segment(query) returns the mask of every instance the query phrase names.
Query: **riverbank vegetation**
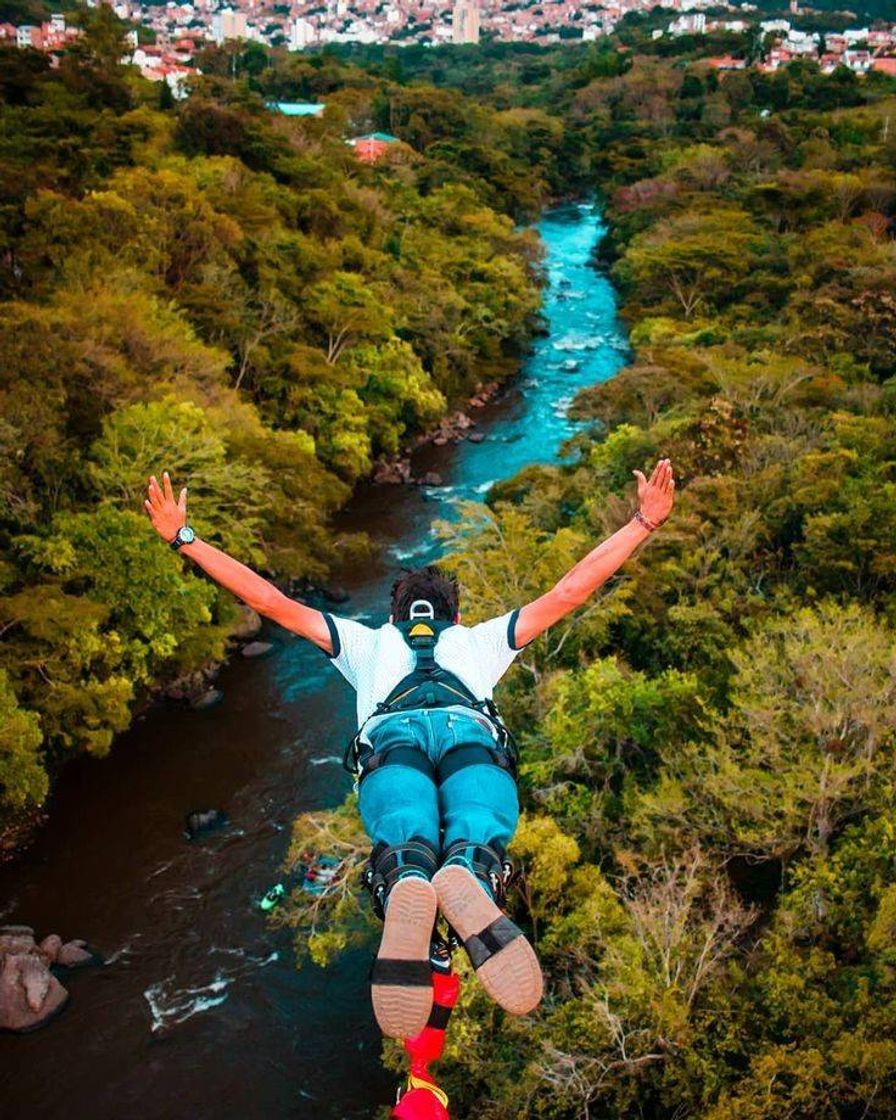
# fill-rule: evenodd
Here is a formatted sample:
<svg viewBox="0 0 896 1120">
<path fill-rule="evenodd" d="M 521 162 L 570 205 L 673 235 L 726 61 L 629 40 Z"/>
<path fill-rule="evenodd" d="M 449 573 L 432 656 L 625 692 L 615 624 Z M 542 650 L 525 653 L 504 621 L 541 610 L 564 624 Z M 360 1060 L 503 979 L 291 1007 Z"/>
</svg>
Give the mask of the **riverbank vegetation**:
<svg viewBox="0 0 896 1120">
<path fill-rule="evenodd" d="M 538 1014 L 522 1023 L 499 1014 L 470 979 L 441 1070 L 458 1114 L 493 1120 L 655 1117 L 742 1120 L 893 1117 L 896 1082 L 896 544 L 896 143 L 893 90 L 796 66 L 778 75 L 730 74 L 638 57 L 625 74 L 595 79 L 572 93 L 568 113 L 582 124 L 611 229 L 600 255 L 618 285 L 634 351 L 629 368 L 581 396 L 575 407 L 591 428 L 575 441 L 572 466 L 530 468 L 445 530 L 451 565 L 463 581 L 465 618 L 476 621 L 540 594 L 577 557 L 631 516 L 632 469 L 671 456 L 681 483 L 673 517 L 589 608 L 524 651 L 502 688 L 501 706 L 523 740 L 522 797 L 526 815 L 512 849 L 526 876 L 514 907 L 538 944 L 549 992 Z M 323 959 L 362 930 L 366 919 L 350 895 L 334 892 L 332 913 L 295 895 L 291 913 L 299 948 Z M 297 822 L 295 853 L 329 835 L 350 860 L 363 843 L 349 806 Z"/>
</svg>

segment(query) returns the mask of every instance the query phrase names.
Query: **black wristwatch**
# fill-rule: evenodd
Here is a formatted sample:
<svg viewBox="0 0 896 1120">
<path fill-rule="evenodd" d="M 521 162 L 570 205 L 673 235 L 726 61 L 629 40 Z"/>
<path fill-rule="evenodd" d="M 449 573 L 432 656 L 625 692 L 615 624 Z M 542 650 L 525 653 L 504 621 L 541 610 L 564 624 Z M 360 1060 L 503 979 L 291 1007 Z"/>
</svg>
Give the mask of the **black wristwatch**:
<svg viewBox="0 0 896 1120">
<path fill-rule="evenodd" d="M 196 538 L 196 534 L 192 527 L 184 524 L 178 531 L 175 537 L 170 543 L 171 548 L 177 551 L 184 545 L 192 543 Z"/>
</svg>

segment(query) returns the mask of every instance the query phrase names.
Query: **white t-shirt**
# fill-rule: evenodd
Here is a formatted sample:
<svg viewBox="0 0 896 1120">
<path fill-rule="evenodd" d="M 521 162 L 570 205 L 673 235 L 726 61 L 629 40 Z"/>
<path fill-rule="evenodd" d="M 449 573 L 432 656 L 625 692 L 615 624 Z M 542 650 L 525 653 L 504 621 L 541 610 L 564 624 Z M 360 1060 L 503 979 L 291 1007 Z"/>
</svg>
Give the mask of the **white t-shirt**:
<svg viewBox="0 0 896 1120">
<path fill-rule="evenodd" d="M 399 630 L 389 622 L 375 629 L 354 620 L 324 613 L 333 646 L 332 662 L 356 691 L 358 724 L 359 728 L 403 678 L 413 671 L 416 658 Z M 435 651 L 435 660 L 441 667 L 457 675 L 477 699 L 491 699 L 493 689 L 520 651 L 516 644 L 515 629 L 519 611 L 515 610 L 472 627 L 453 625 L 440 632 Z"/>
</svg>

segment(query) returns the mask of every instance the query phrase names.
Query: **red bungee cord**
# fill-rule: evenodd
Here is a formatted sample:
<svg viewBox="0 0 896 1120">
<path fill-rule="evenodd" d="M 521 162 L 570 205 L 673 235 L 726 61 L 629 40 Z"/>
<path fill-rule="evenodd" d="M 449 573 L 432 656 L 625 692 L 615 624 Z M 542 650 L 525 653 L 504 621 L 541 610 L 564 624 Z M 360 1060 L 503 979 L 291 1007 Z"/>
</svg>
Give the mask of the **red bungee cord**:
<svg viewBox="0 0 896 1120">
<path fill-rule="evenodd" d="M 447 1107 L 448 1097 L 435 1081 L 428 1068 L 429 1063 L 436 1061 L 443 1053 L 447 1026 L 460 992 L 460 979 L 452 970 L 448 973 L 432 970 L 433 1006 L 428 1023 L 416 1037 L 405 1041 L 405 1050 L 411 1060 L 407 1086 L 401 1093 L 399 1100 L 391 1114 L 392 1120 L 450 1120 Z"/>
</svg>

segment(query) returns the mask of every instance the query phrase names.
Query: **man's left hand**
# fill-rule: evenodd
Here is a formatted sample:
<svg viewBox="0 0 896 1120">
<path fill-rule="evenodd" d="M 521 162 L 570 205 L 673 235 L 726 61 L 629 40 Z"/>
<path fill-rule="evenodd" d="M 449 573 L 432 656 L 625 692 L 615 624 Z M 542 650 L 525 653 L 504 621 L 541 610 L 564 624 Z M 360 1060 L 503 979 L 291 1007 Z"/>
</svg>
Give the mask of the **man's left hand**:
<svg viewBox="0 0 896 1120">
<path fill-rule="evenodd" d="M 659 526 L 667 519 L 674 503 L 675 483 L 670 459 L 662 459 L 655 466 L 649 480 L 638 470 L 633 471 L 638 483 L 638 496 L 640 512 L 652 525 Z"/>
</svg>

